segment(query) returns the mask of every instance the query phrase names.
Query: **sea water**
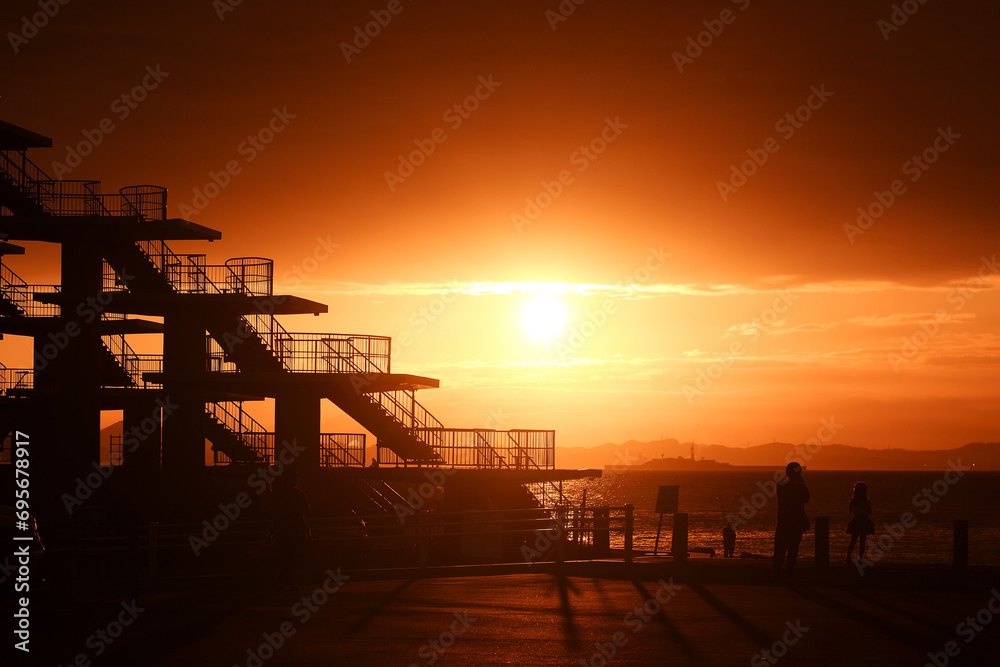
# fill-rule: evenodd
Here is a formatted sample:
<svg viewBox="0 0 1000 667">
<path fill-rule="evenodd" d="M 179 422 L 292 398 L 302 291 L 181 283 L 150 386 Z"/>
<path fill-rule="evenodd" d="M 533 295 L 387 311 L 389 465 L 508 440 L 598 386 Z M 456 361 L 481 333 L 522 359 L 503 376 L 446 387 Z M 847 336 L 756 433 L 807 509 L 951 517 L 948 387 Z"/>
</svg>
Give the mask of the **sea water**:
<svg viewBox="0 0 1000 667">
<path fill-rule="evenodd" d="M 868 542 L 882 540 L 881 563 L 950 563 L 953 555 L 953 527 L 956 520 L 969 521 L 969 562 L 973 565 L 1000 565 L 1000 473 L 992 472 L 898 471 L 805 471 L 804 478 L 812 497 L 806 508 L 813 526 L 818 515 L 830 518 L 830 561 L 844 560 L 850 537 L 845 531 L 851 515 L 847 507 L 856 481 L 867 483 L 877 532 Z M 722 555 L 722 532 L 727 514 L 738 516 L 746 523 L 737 526 L 736 554 L 749 553 L 769 556 L 773 551 L 773 533 L 778 503 L 771 493 L 774 473 L 769 471 L 606 471 L 603 478 L 564 482 L 564 493 L 577 505 L 587 489 L 586 505 L 619 507 L 631 502 L 635 509 L 635 549 L 652 552 L 660 516 L 653 511 L 660 485 L 679 485 L 679 511 L 689 515 L 689 547 L 713 548 Z M 660 550 L 669 551 L 672 515 L 664 515 Z M 812 530 L 805 535 L 799 555 L 810 558 L 815 553 Z M 914 517 L 902 535 L 884 526 L 899 523 L 906 512 Z M 622 546 L 620 534 L 612 537 L 612 545 Z"/>
</svg>

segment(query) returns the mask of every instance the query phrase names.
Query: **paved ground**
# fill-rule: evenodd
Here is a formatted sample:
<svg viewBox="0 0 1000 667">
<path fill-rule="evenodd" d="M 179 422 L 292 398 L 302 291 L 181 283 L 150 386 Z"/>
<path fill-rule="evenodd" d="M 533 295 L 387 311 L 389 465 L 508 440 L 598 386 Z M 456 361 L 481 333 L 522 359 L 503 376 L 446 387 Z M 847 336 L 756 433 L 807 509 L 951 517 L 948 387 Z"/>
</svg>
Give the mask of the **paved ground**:
<svg viewBox="0 0 1000 667">
<path fill-rule="evenodd" d="M 219 581 L 183 582 L 140 597 L 135 608 L 121 607 L 122 597 L 100 600 L 49 598 L 38 603 L 48 641 L 36 643 L 35 664 L 123 665 L 257 667 L 265 665 L 736 665 L 925 665 L 929 652 L 938 654 L 938 667 L 943 664 L 1000 665 L 1000 617 L 987 606 L 1000 582 L 996 571 L 956 576 L 941 570 L 883 570 L 861 578 L 841 566 L 824 572 L 803 567 L 796 583 L 773 585 L 767 563 L 700 563 L 680 567 L 664 562 L 627 567 L 621 563 L 569 565 L 560 573 L 549 566 L 447 569 L 421 579 L 408 572 L 355 573 L 348 576 L 318 578 L 287 591 L 270 586 L 220 586 Z M 116 617 L 129 623 L 117 637 Z M 948 642 L 955 642 L 952 658 L 944 653 Z M 958 625 L 971 615 L 976 625 Z M 1000 611 L 999 592 L 992 608 Z"/>
</svg>

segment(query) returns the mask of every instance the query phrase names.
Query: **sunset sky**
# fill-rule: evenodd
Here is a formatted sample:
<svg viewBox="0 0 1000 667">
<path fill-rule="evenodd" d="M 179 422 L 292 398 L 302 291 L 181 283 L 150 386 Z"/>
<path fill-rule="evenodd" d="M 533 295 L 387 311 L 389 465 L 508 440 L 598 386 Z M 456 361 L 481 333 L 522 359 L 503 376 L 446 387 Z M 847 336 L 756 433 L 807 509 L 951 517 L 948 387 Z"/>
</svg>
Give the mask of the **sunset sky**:
<svg viewBox="0 0 1000 667">
<path fill-rule="evenodd" d="M 826 3 L 563 1 L 529 1 L 487 2 L 402 1 L 268 3 L 182 0 L 174 3 L 69 2 L 34 32 L 35 1 L 9 0 L 0 11 L 0 118 L 53 138 L 53 149 L 33 151 L 33 159 L 53 176 L 103 180 L 106 193 L 140 182 L 169 187 L 169 214 L 222 230 L 221 243 L 172 243 L 174 250 L 208 253 L 210 263 L 241 256 L 274 257 L 277 288 L 329 304 L 329 315 L 283 317 L 287 330 L 382 334 L 394 337 L 393 370 L 440 378 L 441 386 L 418 397 L 448 427 L 557 428 L 557 445 L 574 446 L 668 437 L 734 446 L 814 438 L 825 421 L 838 424 L 832 441 L 871 447 L 951 448 L 973 441 L 1000 441 L 1000 235 L 997 231 L 999 12 L 994 2 L 905 2 L 911 16 L 887 0 Z M 53 248 L 32 244 L 8 265 L 30 283 L 56 282 Z M 7 366 L 28 365 L 26 341 L 7 336 L 0 347 Z M 349 420 L 330 411 L 329 429 L 352 429 Z M 525 321 L 525 308 L 542 295 L 550 299 Z M 113 132 L 93 133 L 109 117 Z"/>
</svg>

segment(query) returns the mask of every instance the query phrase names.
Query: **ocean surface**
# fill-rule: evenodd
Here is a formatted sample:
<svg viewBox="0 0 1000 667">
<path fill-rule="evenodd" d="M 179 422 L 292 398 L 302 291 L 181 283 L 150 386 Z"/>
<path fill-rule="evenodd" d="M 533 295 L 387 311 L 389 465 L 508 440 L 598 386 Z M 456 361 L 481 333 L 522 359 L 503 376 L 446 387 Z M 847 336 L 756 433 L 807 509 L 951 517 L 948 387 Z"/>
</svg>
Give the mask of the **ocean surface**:
<svg viewBox="0 0 1000 667">
<path fill-rule="evenodd" d="M 1000 472 L 964 472 L 961 477 L 941 471 L 805 471 L 804 478 L 812 497 L 806 509 L 814 526 L 816 516 L 830 517 L 831 562 L 844 561 L 850 537 L 845 531 L 851 516 L 847 508 L 855 481 L 867 482 L 877 532 L 868 541 L 879 540 L 887 547 L 880 556 L 880 563 L 951 563 L 953 551 L 953 521 L 969 521 L 969 563 L 975 565 L 1000 565 Z M 737 527 L 736 555 L 746 552 L 769 556 L 773 551 L 773 531 L 778 501 L 767 493 L 775 476 L 767 471 L 654 471 L 622 472 L 606 471 L 601 479 L 564 482 L 564 493 L 577 504 L 586 488 L 587 505 L 635 506 L 635 549 L 653 551 L 659 517 L 653 510 L 660 485 L 679 485 L 679 511 L 689 514 L 689 547 L 712 547 L 722 556 L 722 532 L 727 512 L 738 516 L 743 507 L 746 524 Z M 895 539 L 883 524 L 897 524 L 908 511 L 916 523 Z M 665 514 L 660 549 L 669 550 L 672 516 Z M 799 556 L 812 557 L 815 549 L 812 530 L 804 536 Z M 621 546 L 621 535 L 612 535 L 612 545 Z"/>
</svg>

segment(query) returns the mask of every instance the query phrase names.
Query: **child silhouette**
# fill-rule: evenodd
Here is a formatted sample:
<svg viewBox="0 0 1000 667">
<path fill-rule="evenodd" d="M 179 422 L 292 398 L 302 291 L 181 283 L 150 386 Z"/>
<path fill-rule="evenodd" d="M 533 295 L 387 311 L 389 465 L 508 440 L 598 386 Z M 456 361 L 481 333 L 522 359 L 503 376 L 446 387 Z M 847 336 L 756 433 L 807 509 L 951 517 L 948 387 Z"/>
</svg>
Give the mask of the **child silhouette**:
<svg viewBox="0 0 1000 667">
<path fill-rule="evenodd" d="M 857 482 L 854 487 L 853 495 L 849 504 L 849 509 L 853 516 L 847 527 L 846 532 L 852 535 L 848 549 L 846 563 L 850 564 L 852 555 L 855 545 L 859 543 L 859 558 L 863 561 L 865 552 L 867 536 L 875 534 L 875 526 L 870 517 L 872 513 L 872 504 L 868 497 L 867 485 L 863 482 Z"/>
</svg>

